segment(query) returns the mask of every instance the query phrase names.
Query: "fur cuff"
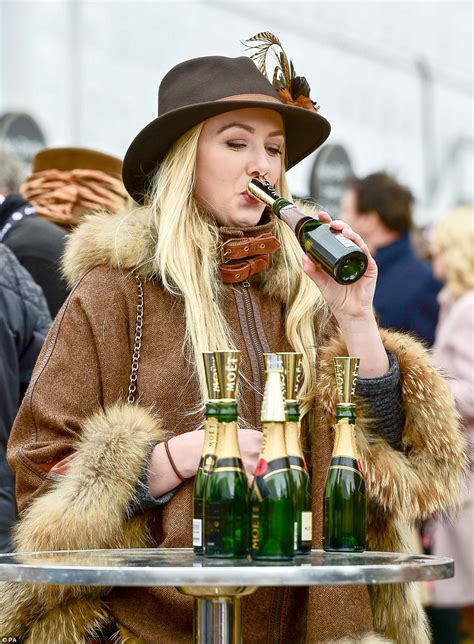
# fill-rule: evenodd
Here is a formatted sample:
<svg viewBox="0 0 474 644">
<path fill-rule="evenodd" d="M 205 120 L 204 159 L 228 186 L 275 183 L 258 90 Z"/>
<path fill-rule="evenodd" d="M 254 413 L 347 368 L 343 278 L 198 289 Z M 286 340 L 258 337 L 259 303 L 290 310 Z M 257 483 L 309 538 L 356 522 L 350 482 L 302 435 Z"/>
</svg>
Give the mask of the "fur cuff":
<svg viewBox="0 0 474 644">
<path fill-rule="evenodd" d="M 73 460 L 67 474 L 57 479 L 46 493 L 35 499 L 23 514 L 15 532 L 15 546 L 18 551 L 53 550 L 79 550 L 103 548 L 121 548 L 142 547 L 148 544 L 143 516 L 127 521 L 126 510 L 135 500 L 137 485 L 151 447 L 162 435 L 157 421 L 150 412 L 140 407 L 119 403 L 95 414 L 87 420 Z"/>
<path fill-rule="evenodd" d="M 135 548 L 149 545 L 146 515 L 127 519 L 126 509 L 136 500 L 137 484 L 152 446 L 161 438 L 163 433 L 151 412 L 139 407 L 119 403 L 93 415 L 85 422 L 83 432 L 67 474 L 57 479 L 46 493 L 35 499 L 23 514 L 16 528 L 15 541 L 17 551 L 80 550 L 110 548 Z M 22 633 L 25 642 L 83 643 L 84 637 L 106 622 L 108 617 L 105 606 L 99 597 L 107 592 L 108 588 L 71 586 L 27 585 L 8 582 L 0 585 L 0 633 Z M 74 619 L 67 617 L 74 614 Z"/>
<path fill-rule="evenodd" d="M 427 351 L 422 344 L 406 334 L 383 330 L 382 337 L 385 348 L 395 354 L 399 363 L 402 382 L 402 402 L 406 416 L 406 423 L 402 439 L 403 452 L 396 451 L 372 431 L 373 421 L 365 414 L 362 400 L 358 405 L 357 437 L 364 467 L 368 499 L 383 512 L 410 523 L 429 516 L 433 513 L 457 510 L 460 500 L 460 490 L 468 465 L 465 448 L 465 441 L 459 426 L 459 419 L 452 396 L 446 383 L 431 362 Z M 340 355 L 346 355 L 347 350 L 340 338 L 335 338 L 320 353 L 320 366 L 318 396 L 322 411 L 321 421 L 329 425 L 333 422 L 336 399 L 333 358 Z"/>
</svg>

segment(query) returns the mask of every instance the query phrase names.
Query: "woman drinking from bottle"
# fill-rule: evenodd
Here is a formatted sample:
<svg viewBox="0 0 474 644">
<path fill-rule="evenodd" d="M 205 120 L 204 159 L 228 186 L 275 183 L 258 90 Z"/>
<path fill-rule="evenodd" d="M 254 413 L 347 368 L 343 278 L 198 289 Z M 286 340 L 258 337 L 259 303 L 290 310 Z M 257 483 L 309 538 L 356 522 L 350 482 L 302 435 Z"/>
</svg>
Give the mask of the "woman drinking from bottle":
<svg viewBox="0 0 474 644">
<path fill-rule="evenodd" d="M 368 267 L 362 278 L 348 286 L 338 283 L 303 253 L 292 230 L 246 190 L 252 178 L 269 182 L 281 196 L 291 201 L 285 172 L 323 144 L 331 129 L 310 96 L 308 84 L 285 63 L 273 86 L 249 57 L 210 56 L 185 61 L 169 71 L 160 84 L 158 117 L 137 134 L 124 159 L 123 180 L 137 207 L 116 216 L 92 215 L 71 235 L 63 266 L 74 291 L 54 323 L 13 430 L 8 456 L 17 476 L 18 504 L 22 514 L 15 539 L 19 550 L 192 546 L 192 491 L 203 443 L 202 427 L 206 388 L 202 352 L 234 348 L 241 351 L 239 443 L 246 472 L 252 478 L 260 448 L 264 352 L 295 351 L 303 353 L 304 381 L 301 392 L 302 433 L 313 486 L 313 547 L 321 547 L 323 487 L 332 450 L 332 429 L 336 398 L 332 357 L 349 354 L 360 357 L 357 434 L 366 480 L 368 503 L 367 549 L 403 551 L 406 527 L 431 513 L 455 507 L 465 465 L 462 438 L 449 392 L 419 343 L 401 334 L 379 331 L 371 306 L 378 269 L 362 239 L 343 223 L 324 213 L 311 213 L 366 253 Z M 0 592 L 0 633 L 21 632 L 26 641 L 82 642 L 108 632 L 120 642 L 188 643 L 192 636 L 192 600 L 172 588 L 36 588 L 6 584 Z M 428 642 L 423 612 L 409 584 L 373 589 L 361 587 L 263 588 L 243 602 L 244 642 L 320 642 L 348 637 Z M 265 33 L 259 54 L 277 40 Z"/>
</svg>

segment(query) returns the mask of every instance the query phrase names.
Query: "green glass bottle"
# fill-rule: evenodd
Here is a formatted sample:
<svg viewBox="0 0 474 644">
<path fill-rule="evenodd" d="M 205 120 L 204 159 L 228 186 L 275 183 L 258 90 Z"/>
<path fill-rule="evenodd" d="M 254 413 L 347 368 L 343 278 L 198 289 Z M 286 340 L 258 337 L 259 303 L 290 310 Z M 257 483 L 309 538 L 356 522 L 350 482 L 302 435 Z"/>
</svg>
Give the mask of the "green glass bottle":
<svg viewBox="0 0 474 644">
<path fill-rule="evenodd" d="M 366 547 L 366 495 L 364 478 L 355 438 L 355 421 L 356 415 L 355 406 L 351 400 L 354 389 L 358 363 L 358 358 L 335 358 L 336 378 L 338 386 L 339 402 L 336 409 L 335 442 L 324 493 L 323 549 L 330 552 L 363 552 Z"/>
<path fill-rule="evenodd" d="M 215 464 L 215 452 L 216 448 L 219 416 L 220 394 L 217 373 L 215 367 L 214 356 L 213 352 L 204 352 L 203 356 L 208 394 L 208 400 L 205 407 L 204 436 L 203 450 L 198 470 L 195 477 L 193 493 L 193 546 L 195 554 L 204 554 L 204 506 L 205 490 L 208 478 Z"/>
<path fill-rule="evenodd" d="M 346 285 L 350 284 L 361 278 L 367 269 L 368 261 L 367 255 L 353 242 L 340 233 L 332 230 L 329 224 L 303 214 L 297 209 L 293 203 L 278 195 L 271 184 L 267 181 L 252 179 L 247 189 L 252 195 L 270 206 L 273 212 L 293 230 L 303 250 L 331 276 L 336 282 Z"/>
<path fill-rule="evenodd" d="M 237 426 L 238 411 L 236 399 L 240 351 L 217 351 L 214 355 L 221 396 L 218 408 L 218 426 L 215 465 L 208 477 L 205 489 L 204 512 L 205 529 L 204 533 L 205 553 L 206 557 L 218 557 L 233 558 L 246 557 L 249 552 L 249 494 L 248 481 L 239 449 Z"/>
<path fill-rule="evenodd" d="M 264 354 L 266 374 L 264 396 L 261 415 L 263 434 L 262 446 L 258 461 L 251 493 L 251 539 L 252 557 L 257 560 L 261 559 L 272 560 L 290 560 L 294 555 L 294 500 L 292 482 L 284 435 L 285 413 L 282 385 L 283 368 L 281 357 L 274 354 Z"/>
<path fill-rule="evenodd" d="M 293 486 L 295 509 L 295 554 L 306 554 L 311 551 L 312 539 L 312 510 L 311 481 L 304 457 L 300 439 L 301 429 L 299 404 L 297 398 L 302 372 L 302 355 L 298 353 L 283 352 L 278 354 L 283 359 L 285 402 L 285 442 L 289 460 Z"/>
</svg>

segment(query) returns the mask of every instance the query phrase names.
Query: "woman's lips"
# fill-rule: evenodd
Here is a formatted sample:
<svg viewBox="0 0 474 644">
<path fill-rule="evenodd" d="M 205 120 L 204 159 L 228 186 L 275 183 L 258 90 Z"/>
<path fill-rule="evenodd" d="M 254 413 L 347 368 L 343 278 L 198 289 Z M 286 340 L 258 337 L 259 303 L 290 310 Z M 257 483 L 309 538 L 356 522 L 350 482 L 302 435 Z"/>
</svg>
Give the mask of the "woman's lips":
<svg viewBox="0 0 474 644">
<path fill-rule="evenodd" d="M 249 192 L 246 191 L 241 193 L 241 195 L 245 201 L 249 204 L 255 205 L 257 204 L 261 204 L 262 202 L 256 198 L 252 196 Z"/>
</svg>

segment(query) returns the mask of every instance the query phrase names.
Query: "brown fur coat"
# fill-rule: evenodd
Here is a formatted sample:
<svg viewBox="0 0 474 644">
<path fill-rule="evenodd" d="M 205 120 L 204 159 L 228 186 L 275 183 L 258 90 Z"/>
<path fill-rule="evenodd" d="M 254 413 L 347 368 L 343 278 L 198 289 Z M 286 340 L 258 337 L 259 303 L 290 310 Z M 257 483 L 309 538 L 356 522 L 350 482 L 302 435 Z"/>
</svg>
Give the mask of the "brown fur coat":
<svg viewBox="0 0 474 644">
<path fill-rule="evenodd" d="M 176 392 L 181 390 L 186 411 L 200 399 L 186 360 L 177 361 L 183 337 L 183 310 L 152 280 L 154 233 L 149 214 L 143 210 L 132 216 L 90 216 L 71 237 L 65 258 L 65 272 L 75 289 L 56 320 L 46 341 L 10 439 L 9 458 L 17 476 L 18 501 L 21 514 L 15 537 L 17 551 L 136 547 L 151 546 L 176 547 L 189 546 L 192 481 L 185 482 L 157 516 L 151 511 L 127 520 L 125 510 L 133 497 L 151 446 L 165 435 L 196 428 L 196 417 L 181 415 L 176 406 Z M 419 518 L 456 509 L 466 464 L 463 441 L 452 397 L 423 346 L 407 335 L 383 331 L 384 345 L 398 357 L 402 376 L 406 425 L 403 437 L 404 452 L 395 451 L 371 431 L 371 419 L 360 409 L 357 434 L 365 471 L 369 503 L 368 548 L 375 551 L 406 551 L 406 532 Z M 119 642 L 189 642 L 189 623 L 183 623 L 183 631 L 153 635 L 153 624 L 142 639 L 133 635 L 133 611 L 144 611 L 139 620 L 147 621 L 146 607 L 133 594 L 105 588 L 41 586 L 5 583 L 0 588 L 0 634 L 23 634 L 25 643 L 79 644 L 106 620 L 110 608 L 121 625 Z M 363 619 L 367 588 L 309 589 L 306 642 L 336 641 L 394 642 L 423 644 L 429 641 L 422 609 L 411 584 L 370 587 L 371 621 Z M 326 340 L 319 353 L 319 380 L 315 398 L 315 424 L 310 430 L 317 448 L 313 457 L 313 547 L 321 547 L 322 519 L 320 510 L 326 472 L 332 449 L 330 428 L 334 418 L 335 394 L 332 357 L 346 353 L 338 337 Z M 271 350 L 289 350 L 278 316 L 284 280 L 277 256 L 253 296 L 258 303 Z M 126 401 L 137 297 L 134 272 L 140 274 L 145 281 L 145 324 L 139 382 L 140 403 L 130 408 Z M 188 598 L 156 590 L 156 605 L 170 606 L 186 622 L 184 609 L 191 611 Z M 67 475 L 54 478 L 47 474 L 50 466 L 74 451 L 77 455 Z M 238 329 L 238 312 L 229 304 L 228 323 Z M 259 612 L 257 599 L 249 608 L 249 616 Z M 251 378 L 250 364 L 244 354 L 242 365 Z M 360 630 L 351 628 L 360 616 Z M 339 615 L 342 630 L 334 627 Z M 363 637 L 373 627 L 375 634 Z M 176 371 L 169 379 L 171 365 Z"/>
</svg>

